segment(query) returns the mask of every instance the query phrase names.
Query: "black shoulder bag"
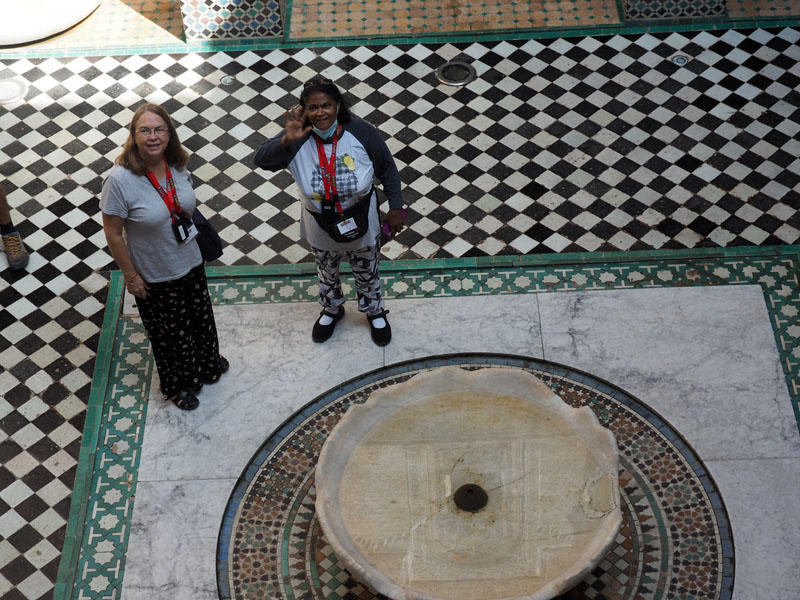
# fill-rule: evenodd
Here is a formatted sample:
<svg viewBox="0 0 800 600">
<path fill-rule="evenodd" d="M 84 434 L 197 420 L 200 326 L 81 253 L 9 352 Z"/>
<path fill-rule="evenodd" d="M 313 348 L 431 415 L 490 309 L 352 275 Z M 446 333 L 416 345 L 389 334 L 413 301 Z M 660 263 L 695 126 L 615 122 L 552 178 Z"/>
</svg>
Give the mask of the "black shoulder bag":
<svg viewBox="0 0 800 600">
<path fill-rule="evenodd" d="M 218 258 L 223 254 L 222 245 L 222 240 L 216 231 L 196 206 L 192 216 L 192 221 L 196 227 L 198 232 L 196 239 L 204 262 L 208 262 Z"/>
</svg>

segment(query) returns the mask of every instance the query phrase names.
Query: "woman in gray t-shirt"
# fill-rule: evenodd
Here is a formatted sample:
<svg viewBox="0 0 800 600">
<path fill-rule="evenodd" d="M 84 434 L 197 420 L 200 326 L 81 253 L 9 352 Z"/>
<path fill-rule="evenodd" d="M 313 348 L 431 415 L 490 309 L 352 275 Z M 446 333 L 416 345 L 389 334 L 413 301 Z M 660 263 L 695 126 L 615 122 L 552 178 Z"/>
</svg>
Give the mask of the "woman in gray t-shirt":
<svg viewBox="0 0 800 600">
<path fill-rule="evenodd" d="M 181 145 L 173 121 L 161 106 L 146 103 L 135 112 L 130 125 L 129 136 L 115 165 L 103 184 L 100 206 L 103 214 L 103 225 L 110 252 L 123 274 L 128 291 L 136 296 L 139 311 L 153 349 L 162 393 L 182 410 L 192 410 L 200 404 L 196 396 L 204 384 L 214 383 L 229 367 L 227 360 L 220 356 L 218 338 L 201 254 L 195 237 L 197 233 L 191 221 L 196 202 L 190 175 L 187 171 L 188 155 Z"/>
</svg>

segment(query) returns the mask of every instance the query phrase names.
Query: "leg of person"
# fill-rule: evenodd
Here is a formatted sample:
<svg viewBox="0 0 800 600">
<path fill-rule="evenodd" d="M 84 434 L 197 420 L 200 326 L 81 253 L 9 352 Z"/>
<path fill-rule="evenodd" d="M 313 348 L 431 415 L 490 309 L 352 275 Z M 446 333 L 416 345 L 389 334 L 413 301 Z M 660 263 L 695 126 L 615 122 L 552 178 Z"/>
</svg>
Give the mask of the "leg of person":
<svg viewBox="0 0 800 600">
<path fill-rule="evenodd" d="M 181 334 L 186 325 L 181 323 L 181 313 L 185 314 L 186 308 L 184 299 L 181 293 L 181 280 L 149 284 L 149 294 L 147 299 L 138 299 L 137 304 L 152 347 L 161 385 L 161 391 L 165 398 L 171 400 L 182 410 L 192 410 L 198 406 L 199 402 L 185 382 L 186 356 L 191 351 L 187 346 L 188 336 Z"/>
<path fill-rule="evenodd" d="M 384 310 L 379 270 L 380 254 L 380 248 L 376 241 L 375 245 L 347 252 L 353 274 L 358 297 L 359 311 L 366 314 L 370 325 L 372 339 L 378 346 L 386 346 L 391 340 L 391 328 L 386 317 L 388 311 Z"/>
<path fill-rule="evenodd" d="M 319 287 L 319 301 L 323 308 L 318 319 L 315 323 L 312 332 L 312 340 L 317 343 L 322 343 L 331 337 L 337 323 L 344 316 L 344 305 L 345 299 L 342 292 L 339 269 L 342 256 L 342 252 L 331 250 L 322 250 L 312 247 L 317 267 Z"/>
<path fill-rule="evenodd" d="M 200 264 L 189 273 L 184 282 L 184 288 L 190 307 L 189 313 L 191 322 L 190 335 L 194 342 L 194 357 L 197 368 L 197 386 L 192 388 L 198 392 L 203 383 L 212 384 L 219 380 L 220 376 L 228 370 L 229 364 L 227 360 L 220 355 L 218 336 L 210 297 L 207 282 L 204 265 Z"/>
<path fill-rule="evenodd" d="M 14 226 L 11 217 L 6 195 L 2 186 L 0 186 L 0 234 L 2 238 L 3 246 L 9 262 L 9 267 L 13 270 L 19 270 L 24 269 L 29 260 L 29 255 L 23 244 L 21 236 Z"/>
<path fill-rule="evenodd" d="M 11 221 L 10 209 L 8 205 L 7 198 L 4 188 L 0 185 L 0 224 L 3 228 L 3 231 L 9 224 L 13 228 Z"/>
</svg>

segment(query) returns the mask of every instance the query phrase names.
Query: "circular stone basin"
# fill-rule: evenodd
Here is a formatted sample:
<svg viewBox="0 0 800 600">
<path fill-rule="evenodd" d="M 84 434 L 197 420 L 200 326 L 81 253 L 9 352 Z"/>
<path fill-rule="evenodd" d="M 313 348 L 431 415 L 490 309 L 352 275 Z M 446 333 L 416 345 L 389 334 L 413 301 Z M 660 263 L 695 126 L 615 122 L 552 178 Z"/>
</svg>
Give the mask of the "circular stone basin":
<svg viewBox="0 0 800 600">
<path fill-rule="evenodd" d="M 440 367 L 376 392 L 362 405 L 353 405 L 329 435 L 316 466 L 316 511 L 321 526 L 333 549 L 353 576 L 394 600 L 479 600 L 506 599 L 547 600 L 573 587 L 599 562 L 610 547 L 621 524 L 617 447 L 612 433 L 601 426 L 589 407 L 571 408 L 534 375 L 514 369 L 498 368 L 469 371 L 455 367 Z"/>
<path fill-rule="evenodd" d="M 101 0 L 28 0 L 24 2 L 5 2 L 9 7 L 3 6 L 3 24 L 0 28 L 0 46 L 23 44 L 43 39 L 64 31 L 72 27 L 90 15 L 100 4 Z"/>
</svg>

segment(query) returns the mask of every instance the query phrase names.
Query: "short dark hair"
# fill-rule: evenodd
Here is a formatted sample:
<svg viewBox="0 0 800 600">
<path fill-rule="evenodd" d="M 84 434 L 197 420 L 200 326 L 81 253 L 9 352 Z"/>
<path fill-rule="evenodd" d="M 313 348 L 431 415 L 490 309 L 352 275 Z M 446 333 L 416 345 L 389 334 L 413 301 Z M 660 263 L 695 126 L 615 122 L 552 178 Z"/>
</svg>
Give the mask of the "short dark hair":
<svg viewBox="0 0 800 600">
<path fill-rule="evenodd" d="M 189 158 L 188 154 L 181 144 L 173 121 L 162 106 L 150 103 L 144 103 L 136 110 L 129 125 L 129 136 L 125 143 L 121 155 L 116 159 L 116 163 L 130 170 L 138 175 L 146 175 L 148 170 L 136 146 L 135 135 L 137 123 L 143 114 L 148 112 L 158 115 L 167 125 L 169 137 L 165 153 L 165 160 L 170 167 L 184 168 L 188 164 Z"/>
<path fill-rule="evenodd" d="M 316 75 L 304 83 L 300 98 L 300 104 L 305 108 L 308 97 L 313 93 L 318 92 L 324 93 L 339 105 L 337 116 L 338 122 L 342 124 L 347 123 L 351 120 L 352 116 L 347 102 L 336 85 L 329 79 L 321 75 Z"/>
</svg>

